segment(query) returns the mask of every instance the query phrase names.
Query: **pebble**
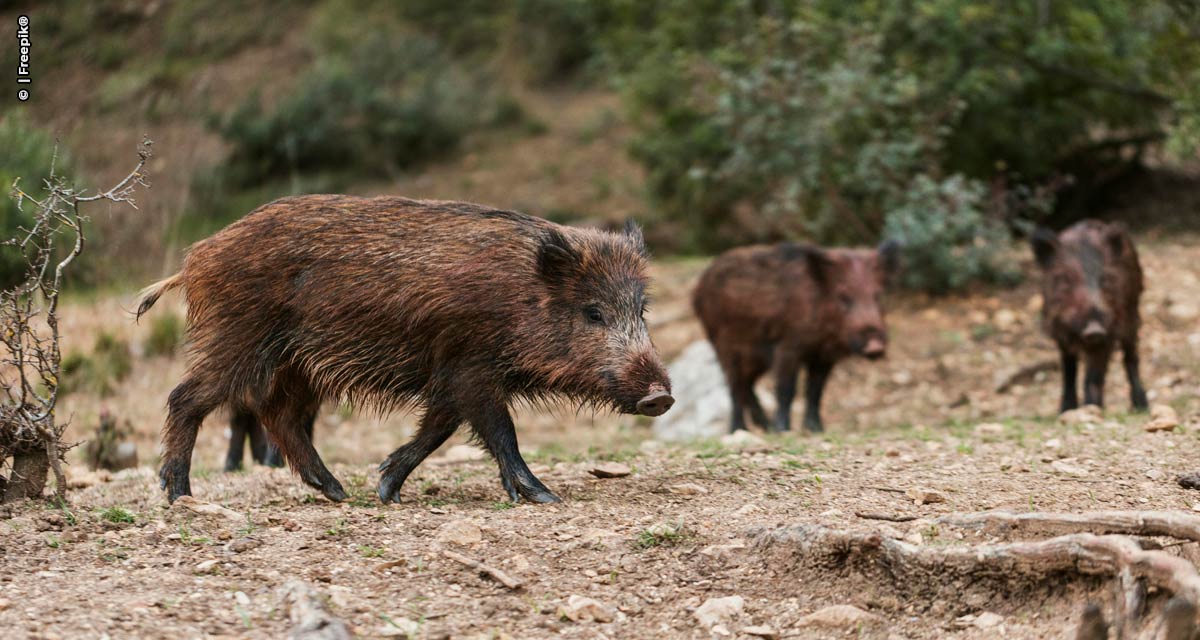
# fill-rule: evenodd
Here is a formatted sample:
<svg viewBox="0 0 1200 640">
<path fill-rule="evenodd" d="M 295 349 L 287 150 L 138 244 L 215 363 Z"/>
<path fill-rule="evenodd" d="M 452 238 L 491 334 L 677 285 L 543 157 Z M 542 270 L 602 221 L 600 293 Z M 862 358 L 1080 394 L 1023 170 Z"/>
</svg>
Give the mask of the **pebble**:
<svg viewBox="0 0 1200 640">
<path fill-rule="evenodd" d="M 1151 407 L 1151 419 L 1143 425 L 1143 429 L 1148 432 L 1172 431 L 1179 426 L 1179 419 L 1175 410 L 1168 405 L 1156 404 Z"/>
<path fill-rule="evenodd" d="M 692 613 L 699 623 L 706 627 L 710 627 L 741 614 L 744 608 L 744 598 L 736 595 L 718 598 L 709 598 Z"/>
<path fill-rule="evenodd" d="M 1103 422 L 1103 416 L 1102 409 L 1094 405 L 1086 405 L 1079 408 L 1063 412 L 1058 419 L 1060 423 L 1069 425 L 1076 424 L 1099 424 Z"/>
<path fill-rule="evenodd" d="M 234 540 L 227 545 L 228 549 L 235 553 L 242 553 L 258 547 L 262 545 L 262 541 L 256 538 L 247 536 Z"/>
<path fill-rule="evenodd" d="M 464 519 L 448 521 L 439 527 L 434 539 L 439 542 L 468 546 L 476 545 L 482 542 L 482 532 L 478 524 L 470 520 Z"/>
<path fill-rule="evenodd" d="M 742 429 L 722 436 L 719 441 L 723 447 L 745 451 L 762 451 L 770 448 L 767 442 L 760 436 L 747 430 Z"/>
<path fill-rule="evenodd" d="M 772 639 L 776 638 L 777 634 L 772 627 L 765 625 L 753 625 L 744 627 L 741 629 L 741 633 L 748 635 Z"/>
<path fill-rule="evenodd" d="M 695 483 L 680 483 L 669 487 L 668 492 L 679 495 L 703 495 L 708 493 L 707 489 L 700 485 Z"/>
<path fill-rule="evenodd" d="M 616 609 L 598 600 L 588 597 L 577 595 L 571 595 L 566 602 L 559 607 L 558 615 L 576 622 L 588 621 L 592 620 L 602 623 L 613 622 L 620 614 Z"/>
<path fill-rule="evenodd" d="M 632 472 L 630 466 L 616 462 L 605 462 L 594 465 L 589 471 L 590 474 L 598 478 L 617 478 L 629 476 Z"/>
<path fill-rule="evenodd" d="M 219 563 L 219 561 L 215 559 L 209 559 L 211 560 L 206 560 L 199 563 L 195 566 L 194 571 L 199 574 L 209 573 L 213 571 Z"/>
<path fill-rule="evenodd" d="M 797 621 L 796 626 L 803 627 L 812 626 L 836 628 L 859 627 L 872 626 L 880 623 L 884 620 L 877 615 L 851 605 L 833 605 L 819 610 L 803 617 Z"/>
<path fill-rule="evenodd" d="M 945 502 L 946 498 L 940 493 L 931 489 L 923 488 L 912 488 L 906 491 L 905 495 L 914 501 L 914 504 L 920 505 Z"/>
</svg>

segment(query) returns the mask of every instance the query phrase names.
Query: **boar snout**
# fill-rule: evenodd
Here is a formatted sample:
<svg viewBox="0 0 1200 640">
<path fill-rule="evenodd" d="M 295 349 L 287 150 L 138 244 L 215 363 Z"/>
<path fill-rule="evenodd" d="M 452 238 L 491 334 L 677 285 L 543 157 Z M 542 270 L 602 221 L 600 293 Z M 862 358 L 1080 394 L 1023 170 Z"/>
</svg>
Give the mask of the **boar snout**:
<svg viewBox="0 0 1200 640">
<path fill-rule="evenodd" d="M 662 387 L 656 384 L 651 386 L 650 391 L 647 395 L 637 402 L 636 409 L 637 414 L 649 416 L 658 416 L 663 414 L 671 408 L 675 402 L 673 397 Z"/>
<path fill-rule="evenodd" d="M 876 360 L 885 356 L 886 352 L 886 344 L 883 339 L 876 337 L 871 337 L 863 348 L 862 353 L 865 357 L 872 360 Z"/>
<path fill-rule="evenodd" d="M 1085 343 L 1093 345 L 1102 343 L 1107 339 L 1108 335 L 1107 329 L 1097 320 L 1090 320 L 1081 332 L 1081 337 Z"/>
</svg>

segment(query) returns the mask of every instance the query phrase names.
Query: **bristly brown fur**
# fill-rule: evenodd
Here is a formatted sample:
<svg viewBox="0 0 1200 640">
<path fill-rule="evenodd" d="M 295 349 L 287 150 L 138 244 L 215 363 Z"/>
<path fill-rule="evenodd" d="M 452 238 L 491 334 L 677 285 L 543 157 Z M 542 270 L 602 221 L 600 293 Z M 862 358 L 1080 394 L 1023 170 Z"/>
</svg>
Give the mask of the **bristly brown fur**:
<svg viewBox="0 0 1200 640">
<path fill-rule="evenodd" d="M 272 438 L 280 439 L 278 423 L 300 415 L 322 401 L 338 399 L 383 413 L 409 405 L 425 406 L 429 422 L 480 422 L 467 406 L 485 399 L 501 404 L 561 397 L 631 412 L 650 384 L 667 380 L 640 318 L 648 279 L 639 236 L 560 226 L 528 215 L 468 203 L 324 195 L 287 198 L 270 203 L 191 248 L 177 280 L 150 289 L 142 311 L 167 287 L 186 288 L 191 362 L 187 378 L 172 397 L 172 409 L 184 414 L 229 404 L 259 413 Z M 182 455 L 188 429 L 174 428 L 170 418 L 163 438 L 171 461 Z M 603 331 L 588 323 L 582 309 L 596 305 L 608 320 Z M 280 444 L 289 461 L 309 455 Z"/>
<path fill-rule="evenodd" d="M 862 349 L 871 339 L 886 343 L 886 329 L 879 299 L 888 275 L 896 265 L 894 243 L 885 243 L 878 251 L 834 249 L 788 244 L 737 248 L 717 257 L 701 277 L 693 296 L 693 306 L 715 350 L 729 385 L 733 404 L 732 429 L 745 428 L 743 411 L 748 409 L 753 420 L 765 428 L 790 429 L 790 408 L 800 367 L 807 367 L 805 428 L 822 430 L 818 404 L 829 372 L 837 361 Z M 779 409 L 774 421 L 769 423 L 753 392 L 754 382 L 771 368 L 775 370 Z"/>
<path fill-rule="evenodd" d="M 1138 333 L 1140 326 L 1139 302 L 1143 289 L 1143 276 L 1135 244 L 1122 226 L 1094 220 L 1083 220 L 1057 235 L 1047 229 L 1038 229 L 1030 240 L 1037 261 L 1043 272 L 1043 329 L 1059 345 L 1064 377 L 1061 410 L 1078 407 L 1076 385 L 1077 359 L 1085 358 L 1085 403 L 1103 405 L 1103 388 L 1109 360 L 1118 345 L 1122 350 L 1134 408 L 1145 409 L 1148 403 L 1140 380 L 1138 350 Z M 1085 340 L 1084 334 L 1089 325 L 1101 327 L 1102 331 Z"/>
</svg>

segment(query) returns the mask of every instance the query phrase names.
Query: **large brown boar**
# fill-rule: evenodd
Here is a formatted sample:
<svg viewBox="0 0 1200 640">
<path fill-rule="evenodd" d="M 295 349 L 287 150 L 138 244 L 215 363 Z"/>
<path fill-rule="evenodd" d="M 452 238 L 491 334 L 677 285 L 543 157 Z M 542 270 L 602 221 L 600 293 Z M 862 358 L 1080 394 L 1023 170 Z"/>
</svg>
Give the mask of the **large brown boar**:
<svg viewBox="0 0 1200 640">
<path fill-rule="evenodd" d="M 874 359 L 885 356 L 887 336 L 881 299 L 887 277 L 897 268 L 898 244 L 887 241 L 876 250 L 824 249 L 787 243 L 771 246 L 756 246 L 734 249 L 716 258 L 702 276 L 693 296 L 693 306 L 720 361 L 732 398 L 731 430 L 745 429 L 745 410 L 763 429 L 790 430 L 790 410 L 795 394 L 799 367 L 807 368 L 804 427 L 811 432 L 824 431 L 819 408 L 823 391 L 835 362 L 853 353 Z M 774 422 L 770 424 L 753 390 L 755 381 L 773 367 L 778 405 Z"/>
<path fill-rule="evenodd" d="M 530 471 L 519 452 L 509 404 L 560 397 L 642 415 L 660 415 L 671 406 L 670 383 L 645 327 L 647 263 L 641 232 L 631 224 L 623 234 L 563 227 L 528 215 L 466 203 L 323 195 L 285 198 L 264 206 L 190 249 L 180 273 L 148 288 L 138 311 L 145 312 L 166 289 L 186 289 L 191 359 L 184 379 L 169 395 L 160 478 L 170 500 L 189 494 L 190 457 L 201 421 L 223 404 L 255 415 L 301 479 L 335 502 L 346 496 L 305 435 L 303 427 L 322 401 L 337 399 L 385 412 L 414 404 L 424 409 L 416 435 L 382 463 L 378 494 L 384 502 L 398 501 L 402 485 L 412 470 L 465 422 L 498 463 L 502 485 L 511 499 L 550 502 L 559 500 Z"/>
<path fill-rule="evenodd" d="M 1084 399 L 1087 404 L 1103 405 L 1103 390 L 1108 364 L 1118 343 L 1123 353 L 1125 370 L 1129 381 L 1133 407 L 1138 410 L 1147 409 L 1147 398 L 1139 376 L 1138 335 L 1140 319 L 1138 306 L 1143 287 L 1143 277 L 1135 247 L 1127 232 L 1121 226 L 1085 219 L 1059 234 L 1043 228 L 1037 229 L 1031 238 L 1032 249 L 1043 274 L 1043 329 L 1059 346 L 1063 379 L 1060 411 L 1077 408 L 1077 369 L 1080 356 L 1085 360 Z"/>
</svg>

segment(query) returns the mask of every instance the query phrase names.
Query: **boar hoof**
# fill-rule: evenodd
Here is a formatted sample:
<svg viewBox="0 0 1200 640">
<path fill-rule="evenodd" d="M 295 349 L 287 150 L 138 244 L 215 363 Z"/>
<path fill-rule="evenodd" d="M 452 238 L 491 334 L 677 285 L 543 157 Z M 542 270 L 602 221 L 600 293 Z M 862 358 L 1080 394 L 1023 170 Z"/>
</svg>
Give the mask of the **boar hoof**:
<svg viewBox="0 0 1200 640">
<path fill-rule="evenodd" d="M 544 504 L 561 502 L 561 499 L 550 491 L 534 477 L 532 483 L 526 483 L 519 481 L 514 481 L 511 477 L 501 476 L 502 484 L 512 503 L 519 503 L 523 498 L 532 503 Z"/>
<path fill-rule="evenodd" d="M 191 495 L 189 473 L 189 469 L 182 465 L 169 462 L 163 464 L 159 474 L 160 478 L 160 487 L 167 492 L 169 503 L 174 503 L 180 496 Z"/>
<path fill-rule="evenodd" d="M 805 421 L 803 426 L 806 431 L 810 433 L 823 433 L 824 431 L 823 424 L 819 421 Z"/>
<path fill-rule="evenodd" d="M 311 487 L 318 490 L 328 499 L 334 502 L 340 502 L 344 500 L 348 497 L 340 482 L 335 478 L 326 469 L 321 472 L 314 473 L 306 471 L 301 471 L 301 479 Z"/>
<path fill-rule="evenodd" d="M 378 496 L 383 504 L 393 503 L 398 504 L 401 502 L 400 491 L 406 477 L 397 477 L 393 475 L 384 473 L 380 479 L 378 489 Z"/>
</svg>

